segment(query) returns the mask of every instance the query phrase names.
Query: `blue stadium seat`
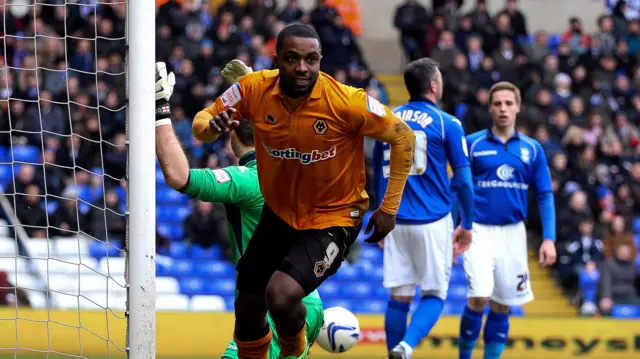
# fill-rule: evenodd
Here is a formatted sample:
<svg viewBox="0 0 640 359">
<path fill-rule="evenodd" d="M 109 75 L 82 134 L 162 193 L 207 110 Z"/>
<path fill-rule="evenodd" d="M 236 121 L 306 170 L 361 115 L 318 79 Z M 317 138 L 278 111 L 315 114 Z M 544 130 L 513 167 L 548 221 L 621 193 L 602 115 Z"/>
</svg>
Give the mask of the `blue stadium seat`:
<svg viewBox="0 0 640 359">
<path fill-rule="evenodd" d="M 355 280 L 359 278 L 359 272 L 357 267 L 353 266 L 346 262 L 344 262 L 340 267 L 336 273 L 335 276 L 336 279 L 345 280 Z"/>
<path fill-rule="evenodd" d="M 449 288 L 447 298 L 449 300 L 464 300 L 466 299 L 467 291 L 467 286 L 465 285 L 451 285 Z"/>
<path fill-rule="evenodd" d="M 382 283 L 384 269 L 382 265 L 377 265 L 371 271 L 367 273 L 368 278 L 373 281 L 380 283 Z"/>
<path fill-rule="evenodd" d="M 170 243 L 170 250 L 169 254 L 171 258 L 181 259 L 190 257 L 190 253 L 188 245 L 182 242 L 174 242 Z M 159 230 L 160 232 L 160 228 L 159 226 Z M 160 233 L 163 235 L 165 234 Z"/>
<path fill-rule="evenodd" d="M 330 300 L 323 301 L 325 309 L 335 307 L 342 307 L 348 310 L 353 311 L 355 306 L 353 301 L 346 299 L 328 299 Z"/>
<path fill-rule="evenodd" d="M 158 187 L 156 193 L 156 199 L 158 204 L 184 204 L 188 203 L 189 199 L 187 195 L 181 193 L 169 187 L 163 187 L 165 188 Z"/>
<path fill-rule="evenodd" d="M 35 163 L 41 163 L 41 157 L 42 149 L 36 146 L 15 145 L 13 148 L 13 159 L 18 162 Z"/>
<path fill-rule="evenodd" d="M 117 257 L 121 256 L 122 252 L 117 248 L 123 248 L 122 242 L 113 240 L 107 243 L 103 243 L 98 241 L 91 241 L 89 245 L 89 254 L 93 257 L 99 259 L 107 256 L 110 257 Z"/>
<path fill-rule="evenodd" d="M 443 315 L 461 315 L 464 311 L 465 305 L 466 307 L 466 302 L 464 301 L 449 301 L 449 300 L 445 302 L 443 309 Z"/>
<path fill-rule="evenodd" d="M 390 295 L 390 289 L 386 288 L 381 285 L 378 285 L 374 287 L 374 298 L 388 300 Z"/>
<path fill-rule="evenodd" d="M 14 175 L 14 169 L 12 165 L 10 164 L 3 164 L 1 165 L 0 166 L 0 181 L 10 181 L 13 179 Z M 17 165 L 16 164 L 15 173 L 18 173 L 19 169 Z"/>
<path fill-rule="evenodd" d="M 349 298 L 369 298 L 373 296 L 374 290 L 373 285 L 368 282 L 360 281 L 358 282 L 342 282 L 341 284 L 340 293 L 342 297 Z"/>
<path fill-rule="evenodd" d="M 157 224 L 158 231 L 161 235 L 172 241 L 182 242 L 184 238 L 184 228 L 182 223 L 163 222 Z"/>
<path fill-rule="evenodd" d="M 156 209 L 157 211 L 156 216 L 157 220 L 161 222 L 172 221 L 176 221 L 183 222 L 192 210 L 188 207 L 182 206 L 160 206 Z"/>
<path fill-rule="evenodd" d="M 361 313 L 382 313 L 386 311 L 387 306 L 387 302 L 383 300 L 366 300 L 360 301 L 355 303 L 354 312 Z"/>
<path fill-rule="evenodd" d="M 236 286 L 235 285 L 235 278 L 217 278 L 215 279 L 210 279 L 206 280 L 206 292 L 209 294 L 224 296 L 231 296 L 235 295 Z"/>
<path fill-rule="evenodd" d="M 205 282 L 203 279 L 195 277 L 188 278 L 183 278 L 179 280 L 180 293 L 191 296 L 193 295 L 204 294 L 206 293 L 205 286 Z"/>
<path fill-rule="evenodd" d="M 201 276 L 208 277 L 235 277 L 235 269 L 234 265 L 230 262 L 222 260 L 207 260 L 196 262 L 195 270 L 196 274 Z M 212 280 L 218 280 L 217 278 Z"/>
<path fill-rule="evenodd" d="M 640 233 L 640 217 L 635 217 L 633 221 L 633 232 L 636 233 Z"/>
<path fill-rule="evenodd" d="M 156 275 L 159 276 L 169 276 L 171 271 L 170 270 L 170 266 L 164 263 L 161 263 L 157 261 L 156 264 Z"/>
<path fill-rule="evenodd" d="M 215 244 L 210 247 L 206 248 L 201 246 L 197 244 L 192 244 L 192 257 L 195 259 L 205 259 L 220 260 L 224 258 L 222 249 L 219 245 Z"/>
<path fill-rule="evenodd" d="M 374 263 L 382 263 L 383 259 L 383 254 L 382 250 L 375 245 L 364 243 L 360 250 L 360 257 L 368 260 Z"/>
<path fill-rule="evenodd" d="M 161 169 L 160 168 L 156 168 L 156 182 L 157 184 L 161 183 L 165 183 L 164 177 Z"/>
<path fill-rule="evenodd" d="M 193 275 L 194 269 L 194 263 L 189 259 L 179 259 L 175 260 L 170 270 L 170 275 L 179 277 L 180 276 L 188 276 Z"/>
<path fill-rule="evenodd" d="M 374 265 L 369 259 L 363 258 L 361 255 L 357 260 L 353 265 L 353 266 L 357 267 L 360 273 L 366 273 L 373 270 L 374 269 Z"/>
<path fill-rule="evenodd" d="M 323 283 L 318 287 L 318 291 L 320 295 L 323 299 L 326 298 L 334 298 L 339 296 L 340 290 L 340 283 L 333 279 L 329 279 Z"/>
<path fill-rule="evenodd" d="M 6 147 L 0 146 L 0 162 L 10 162 L 10 153 L 8 149 Z"/>
<path fill-rule="evenodd" d="M 613 305 L 611 316 L 614 318 L 620 318 L 633 319 L 640 318 L 640 307 L 632 305 Z"/>
<path fill-rule="evenodd" d="M 224 298 L 227 311 L 233 311 L 235 307 L 235 296 L 225 296 Z"/>
</svg>

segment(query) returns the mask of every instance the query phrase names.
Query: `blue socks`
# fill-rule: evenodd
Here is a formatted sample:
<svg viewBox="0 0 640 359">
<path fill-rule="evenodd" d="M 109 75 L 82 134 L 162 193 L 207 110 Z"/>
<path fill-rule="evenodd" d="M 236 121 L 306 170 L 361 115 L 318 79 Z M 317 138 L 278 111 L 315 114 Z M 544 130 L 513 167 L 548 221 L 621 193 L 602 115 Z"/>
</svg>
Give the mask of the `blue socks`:
<svg viewBox="0 0 640 359">
<path fill-rule="evenodd" d="M 466 306 L 461 319 L 459 339 L 459 359 L 471 359 L 471 355 L 481 331 L 483 318 L 483 312 L 477 312 Z"/>
<path fill-rule="evenodd" d="M 418 345 L 429 333 L 438 320 L 443 310 L 444 302 L 440 297 L 429 295 L 425 295 L 421 300 L 417 308 L 413 314 L 408 329 L 402 341 L 412 348 L 416 348 Z"/>
<path fill-rule="evenodd" d="M 484 351 L 484 359 L 499 359 L 505 347 L 507 341 L 509 326 L 508 314 L 502 314 L 491 311 L 490 310 L 484 330 L 484 340 L 485 344 Z"/>
<path fill-rule="evenodd" d="M 410 304 L 391 299 L 388 301 L 388 307 L 385 316 L 385 329 L 387 346 L 389 351 L 399 344 L 407 330 L 407 320 Z"/>
</svg>

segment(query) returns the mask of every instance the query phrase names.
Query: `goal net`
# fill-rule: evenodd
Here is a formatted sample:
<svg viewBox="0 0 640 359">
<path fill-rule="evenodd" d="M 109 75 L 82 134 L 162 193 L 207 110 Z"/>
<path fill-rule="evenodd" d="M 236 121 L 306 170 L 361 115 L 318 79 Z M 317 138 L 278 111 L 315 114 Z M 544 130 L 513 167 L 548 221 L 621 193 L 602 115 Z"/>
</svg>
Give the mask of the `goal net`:
<svg viewBox="0 0 640 359">
<path fill-rule="evenodd" d="M 130 134 L 128 101 L 133 98 L 128 90 L 128 69 L 131 24 L 126 19 L 139 9 L 130 9 L 133 1 L 153 5 L 151 0 L 83 0 L 6 0 L 1 2 L 0 109 L 0 359 L 11 357 L 55 357 L 104 358 L 128 355 L 131 344 L 127 336 L 132 315 L 139 312 L 132 309 L 131 271 L 132 245 L 128 243 L 132 206 L 129 194 Z M 148 279 L 153 282 L 155 268 L 143 268 Z M 147 320 L 147 331 L 154 330 L 153 320 Z M 155 248 L 153 244 L 146 256 L 152 259 Z M 148 292 L 153 297 L 155 286 L 149 284 Z M 152 54 L 144 58 L 153 67 Z M 149 108 L 148 119 L 152 122 L 153 109 Z M 153 340 L 150 333 L 145 333 L 150 344 Z M 155 233 L 148 233 L 147 239 L 153 240 Z M 148 216 L 156 213 L 151 207 Z M 155 311 L 152 304 L 146 310 Z"/>
</svg>

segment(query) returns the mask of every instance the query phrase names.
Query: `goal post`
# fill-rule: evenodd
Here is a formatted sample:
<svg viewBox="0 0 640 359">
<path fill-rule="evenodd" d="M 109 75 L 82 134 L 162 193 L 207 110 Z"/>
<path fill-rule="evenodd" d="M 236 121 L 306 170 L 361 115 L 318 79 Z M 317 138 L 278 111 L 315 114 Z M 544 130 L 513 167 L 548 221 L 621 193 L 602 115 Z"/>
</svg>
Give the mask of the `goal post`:
<svg viewBox="0 0 640 359">
<path fill-rule="evenodd" d="M 127 242 L 128 308 L 128 324 L 127 343 L 129 359 L 155 359 L 155 300 L 156 296 L 155 279 L 156 240 L 155 181 L 155 13 L 155 0 L 129 0 L 127 19 L 127 86 L 128 162 L 128 225 Z"/>
</svg>

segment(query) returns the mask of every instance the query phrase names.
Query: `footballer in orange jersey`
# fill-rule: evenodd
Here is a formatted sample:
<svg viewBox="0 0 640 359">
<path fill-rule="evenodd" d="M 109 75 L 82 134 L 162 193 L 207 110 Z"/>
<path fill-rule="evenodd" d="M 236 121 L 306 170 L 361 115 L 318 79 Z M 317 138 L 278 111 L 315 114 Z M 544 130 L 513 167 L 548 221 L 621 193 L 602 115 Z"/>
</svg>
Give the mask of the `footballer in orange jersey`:
<svg viewBox="0 0 640 359">
<path fill-rule="evenodd" d="M 244 75 L 209 107 L 198 113 L 193 124 L 193 133 L 200 141 L 211 142 L 220 134 L 237 126 L 237 118 L 249 118 L 253 122 L 259 182 L 265 201 L 262 217 L 238 266 L 235 337 L 240 358 L 264 358 L 271 335 L 265 319 L 266 310 L 270 312 L 276 325 L 284 358 L 304 358 L 309 344 L 304 337 L 305 310 L 302 298 L 313 291 L 328 277 L 337 271 L 358 234 L 362 217 L 368 205 L 368 197 L 365 191 L 364 137 L 368 136 L 391 144 L 391 169 L 389 185 L 381 206 L 373 214 L 366 232 L 371 232 L 370 242 L 381 241 L 395 227 L 395 217 L 412 162 L 415 140 L 411 129 L 387 108 L 362 90 L 341 84 L 320 71 L 321 50 L 317 33 L 308 25 L 295 24 L 285 27 L 278 36 L 276 58 L 277 70 L 266 70 Z"/>
</svg>

